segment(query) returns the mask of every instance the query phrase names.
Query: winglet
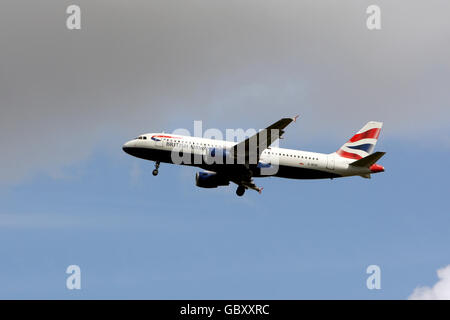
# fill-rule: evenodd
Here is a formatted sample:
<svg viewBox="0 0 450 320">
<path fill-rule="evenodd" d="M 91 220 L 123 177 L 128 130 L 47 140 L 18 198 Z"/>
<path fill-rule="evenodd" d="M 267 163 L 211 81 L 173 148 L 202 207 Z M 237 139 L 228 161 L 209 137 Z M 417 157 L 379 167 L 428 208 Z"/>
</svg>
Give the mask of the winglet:
<svg viewBox="0 0 450 320">
<path fill-rule="evenodd" d="M 299 116 L 300 115 L 296 115 L 296 116 L 292 118 L 295 123 L 296 121 Z"/>
<path fill-rule="evenodd" d="M 260 189 L 259 187 L 258 193 L 261 194 L 263 189 L 264 189 L 262 186 Z"/>
</svg>

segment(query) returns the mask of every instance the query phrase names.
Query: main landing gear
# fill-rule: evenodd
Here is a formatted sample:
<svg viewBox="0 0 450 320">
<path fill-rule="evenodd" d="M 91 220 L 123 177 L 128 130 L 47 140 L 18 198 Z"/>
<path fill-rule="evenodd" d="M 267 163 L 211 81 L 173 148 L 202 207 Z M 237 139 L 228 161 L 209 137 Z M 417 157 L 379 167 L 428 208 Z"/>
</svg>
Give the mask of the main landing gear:
<svg viewBox="0 0 450 320">
<path fill-rule="evenodd" d="M 157 176 L 158 174 L 158 169 L 160 165 L 160 162 L 158 161 L 156 162 L 155 163 L 155 168 L 152 172 L 153 176 Z"/>
<path fill-rule="evenodd" d="M 239 196 L 243 196 L 245 192 L 245 190 L 246 190 L 244 186 L 240 185 L 239 185 L 236 191 L 236 194 Z"/>
</svg>

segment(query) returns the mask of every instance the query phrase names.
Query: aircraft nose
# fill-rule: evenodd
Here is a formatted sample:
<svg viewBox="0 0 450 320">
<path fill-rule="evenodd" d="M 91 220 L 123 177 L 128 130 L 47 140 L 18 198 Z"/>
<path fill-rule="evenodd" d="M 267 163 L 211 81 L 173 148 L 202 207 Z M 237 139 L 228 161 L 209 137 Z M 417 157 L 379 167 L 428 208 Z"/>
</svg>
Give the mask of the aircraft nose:
<svg viewBox="0 0 450 320">
<path fill-rule="evenodd" d="M 134 143 L 132 142 L 134 141 L 129 141 L 125 143 L 122 147 L 123 151 L 129 154 L 130 154 L 130 152 L 132 148 Z"/>
</svg>

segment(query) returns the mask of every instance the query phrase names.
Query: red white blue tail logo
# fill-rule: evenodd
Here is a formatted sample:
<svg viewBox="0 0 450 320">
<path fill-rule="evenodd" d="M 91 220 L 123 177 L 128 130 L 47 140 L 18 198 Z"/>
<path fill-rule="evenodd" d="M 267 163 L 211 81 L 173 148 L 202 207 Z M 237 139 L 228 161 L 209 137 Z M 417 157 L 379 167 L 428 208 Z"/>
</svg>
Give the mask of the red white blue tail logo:
<svg viewBox="0 0 450 320">
<path fill-rule="evenodd" d="M 374 149 L 382 127 L 382 122 L 370 121 L 359 131 L 346 143 L 335 153 L 341 157 L 358 160 L 365 157 L 372 153 Z"/>
</svg>

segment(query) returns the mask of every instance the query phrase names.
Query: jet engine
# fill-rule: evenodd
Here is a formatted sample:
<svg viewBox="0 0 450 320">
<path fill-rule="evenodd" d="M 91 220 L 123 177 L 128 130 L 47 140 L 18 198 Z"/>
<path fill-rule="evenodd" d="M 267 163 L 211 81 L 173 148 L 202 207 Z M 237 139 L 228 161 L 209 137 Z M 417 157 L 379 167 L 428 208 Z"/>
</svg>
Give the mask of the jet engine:
<svg viewBox="0 0 450 320">
<path fill-rule="evenodd" d="M 200 172 L 196 173 L 196 186 L 203 188 L 216 188 L 219 186 L 225 186 L 229 185 L 229 180 L 226 179 L 214 172 L 208 172 L 204 171 L 206 172 Z"/>
</svg>

